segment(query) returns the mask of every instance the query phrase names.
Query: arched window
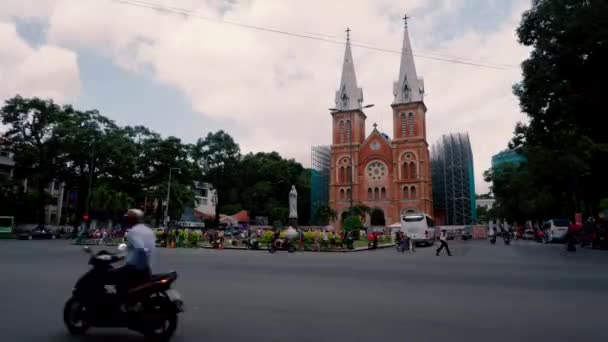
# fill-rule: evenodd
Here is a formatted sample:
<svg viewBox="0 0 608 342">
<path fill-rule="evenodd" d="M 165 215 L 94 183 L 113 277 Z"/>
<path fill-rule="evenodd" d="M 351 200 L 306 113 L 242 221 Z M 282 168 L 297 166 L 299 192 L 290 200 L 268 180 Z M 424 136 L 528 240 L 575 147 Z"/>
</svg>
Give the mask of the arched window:
<svg viewBox="0 0 608 342">
<path fill-rule="evenodd" d="M 339 124 L 339 143 L 343 143 L 345 142 L 344 135 L 345 132 L 343 131 L 345 130 L 344 125 L 344 121 L 340 121 Z"/>
<path fill-rule="evenodd" d="M 375 200 L 379 200 L 380 196 L 379 198 L 379 188 L 374 188 L 374 198 Z"/>
<path fill-rule="evenodd" d="M 409 188 L 410 187 L 407 186 L 403 187 L 403 199 L 409 199 Z"/>
<path fill-rule="evenodd" d="M 371 200 L 369 201 L 373 200 L 373 193 L 371 188 L 368 188 L 368 200 Z"/>
<path fill-rule="evenodd" d="M 408 116 L 408 134 L 409 136 L 413 136 L 414 134 L 414 115 L 413 113 L 409 113 Z"/>
<path fill-rule="evenodd" d="M 352 189 L 348 188 L 346 190 L 346 199 L 349 200 L 351 199 L 351 190 Z"/>
<path fill-rule="evenodd" d="M 417 187 L 413 186 L 411 188 L 411 197 L 412 199 L 416 199 L 417 197 L 417 193 L 416 188 Z"/>
<path fill-rule="evenodd" d="M 408 179 L 409 177 L 408 173 L 409 173 L 408 163 L 406 162 L 405 161 L 402 165 L 402 179 Z"/>
<path fill-rule="evenodd" d="M 383 186 L 381 189 L 381 199 L 384 200 L 386 199 L 386 190 Z"/>
<path fill-rule="evenodd" d="M 340 189 L 340 200 L 344 200 L 345 198 L 345 193 L 344 189 Z"/>
<path fill-rule="evenodd" d="M 345 169 L 344 167 L 340 167 L 339 170 L 339 183 L 344 183 L 345 179 Z"/>
<path fill-rule="evenodd" d="M 400 117 L 401 125 L 401 134 L 404 138 L 407 134 L 407 122 L 406 118 L 405 113 L 401 113 Z"/>
<path fill-rule="evenodd" d="M 352 128 L 351 122 L 352 121 L 348 120 L 346 122 L 346 128 L 345 126 L 346 134 L 346 140 L 343 142 L 350 142 L 351 140 L 351 126 Z"/>
<path fill-rule="evenodd" d="M 350 166 L 347 166 L 346 169 L 347 181 L 350 182 L 352 178 L 352 170 Z"/>
<path fill-rule="evenodd" d="M 415 179 L 417 178 L 416 166 L 415 162 L 411 162 L 409 165 L 410 168 L 409 173 L 410 178 Z"/>
</svg>

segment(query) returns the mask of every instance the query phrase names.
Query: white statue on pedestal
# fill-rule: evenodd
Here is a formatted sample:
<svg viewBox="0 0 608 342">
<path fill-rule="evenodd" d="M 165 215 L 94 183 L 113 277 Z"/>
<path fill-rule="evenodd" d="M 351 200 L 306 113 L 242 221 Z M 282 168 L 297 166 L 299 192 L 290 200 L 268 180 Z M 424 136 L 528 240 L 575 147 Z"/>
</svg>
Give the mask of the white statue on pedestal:
<svg viewBox="0 0 608 342">
<path fill-rule="evenodd" d="M 297 214 L 297 192 L 295 186 L 296 185 L 292 185 L 291 190 L 289 194 L 289 218 L 292 219 L 297 219 L 298 215 Z"/>
</svg>

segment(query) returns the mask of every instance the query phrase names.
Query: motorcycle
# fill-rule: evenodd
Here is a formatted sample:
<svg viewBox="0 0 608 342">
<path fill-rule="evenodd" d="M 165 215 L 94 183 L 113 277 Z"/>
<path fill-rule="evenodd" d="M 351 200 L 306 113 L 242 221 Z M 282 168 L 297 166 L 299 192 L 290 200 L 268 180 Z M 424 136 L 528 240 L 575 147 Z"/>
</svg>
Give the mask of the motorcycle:
<svg viewBox="0 0 608 342">
<path fill-rule="evenodd" d="M 111 291 L 111 286 L 105 283 L 107 273 L 113 269 L 112 264 L 124 258 L 105 251 L 100 251 L 94 254 L 89 248 L 85 247 L 85 251 L 90 255 L 89 264 L 93 267 L 79 278 L 73 290 L 72 296 L 66 301 L 63 311 L 63 320 L 69 332 L 74 335 L 83 335 L 91 327 L 124 327 L 138 332 L 152 339 L 165 341 L 171 338 L 177 328 L 178 318 L 178 313 L 183 312 L 183 302 L 179 293 L 171 288 L 172 283 L 177 279 L 177 273 L 173 271 L 169 273 L 152 275 L 149 280 L 129 290 L 126 302 L 120 299 L 115 291 Z M 121 252 L 126 249 L 126 245 L 122 244 L 119 248 Z"/>
<path fill-rule="evenodd" d="M 292 243 L 287 239 L 280 238 L 272 242 L 269 246 L 269 253 L 274 253 L 278 250 L 286 250 L 290 253 L 294 253 L 296 249 L 295 245 Z"/>
<path fill-rule="evenodd" d="M 247 248 L 253 250 L 258 250 L 259 248 L 259 243 L 257 239 L 255 238 L 251 238 L 247 240 L 246 243 Z"/>
</svg>

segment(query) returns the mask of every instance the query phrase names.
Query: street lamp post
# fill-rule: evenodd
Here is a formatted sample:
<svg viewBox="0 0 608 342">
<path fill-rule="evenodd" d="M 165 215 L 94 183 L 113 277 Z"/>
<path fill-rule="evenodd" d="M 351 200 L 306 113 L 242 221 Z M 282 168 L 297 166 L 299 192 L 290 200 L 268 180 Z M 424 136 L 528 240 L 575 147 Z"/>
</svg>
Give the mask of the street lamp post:
<svg viewBox="0 0 608 342">
<path fill-rule="evenodd" d="M 169 172 L 168 187 L 167 192 L 166 205 L 165 209 L 164 218 L 165 224 L 169 225 L 168 224 L 168 220 L 169 218 L 168 214 L 170 199 L 171 178 L 172 174 L 172 170 L 176 170 L 180 171 L 182 169 L 178 168 L 170 168 Z"/>
<path fill-rule="evenodd" d="M 353 131 L 353 126 L 354 118 L 353 116 L 354 112 L 349 110 L 342 110 L 334 108 L 330 108 L 331 114 L 339 113 L 350 112 L 349 135 L 349 147 L 350 161 L 349 184 L 350 194 L 349 198 L 350 202 L 349 211 L 349 217 L 353 217 L 353 195 L 354 191 L 353 186 L 354 163 L 353 156 L 353 137 L 352 139 Z M 374 104 L 370 104 L 362 107 L 364 109 L 374 107 Z"/>
</svg>

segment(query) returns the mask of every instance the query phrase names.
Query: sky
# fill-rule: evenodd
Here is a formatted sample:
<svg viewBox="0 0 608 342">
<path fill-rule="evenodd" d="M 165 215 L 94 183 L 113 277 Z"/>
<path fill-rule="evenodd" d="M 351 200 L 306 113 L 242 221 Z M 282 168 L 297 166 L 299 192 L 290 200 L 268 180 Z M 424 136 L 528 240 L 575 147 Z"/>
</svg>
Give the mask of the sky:
<svg viewBox="0 0 608 342">
<path fill-rule="evenodd" d="M 491 156 L 506 148 L 516 122 L 526 120 L 511 87 L 521 79 L 520 64 L 530 52 L 516 41 L 515 31 L 523 12 L 530 7 L 530 0 L 111 0 L 1 0 L 0 8 L 0 102 L 15 95 L 51 98 L 60 103 L 70 103 L 81 109 L 95 109 L 122 125 L 144 125 L 166 136 L 177 136 L 185 142 L 194 142 L 211 131 L 224 130 L 234 137 L 243 152 L 274 151 L 310 167 L 310 146 L 331 144 L 331 118 L 328 108 L 334 107 L 335 92 L 339 86 L 346 27 L 350 28 L 353 45 L 366 45 L 389 50 L 401 51 L 404 12 L 410 17 L 408 21 L 418 75 L 425 79 L 428 142 L 432 146 L 444 133 L 469 132 L 473 151 L 477 193 L 487 192 L 489 187 L 483 180 L 482 173 L 490 167 Z M 392 135 L 392 84 L 398 77 L 400 54 L 353 46 L 353 55 L 359 87 L 363 88 L 365 104 L 375 104 L 374 108 L 366 109 L 368 134 L 376 122 L 380 130 Z M 182 15 L 144 8 L 159 4 L 167 8 L 187 9 L 191 15 Z M 436 60 L 428 57 L 469 61 L 502 68 L 489 68 Z M 294 33 L 287 35 L 228 24 L 236 23 Z M 323 38 L 334 42 L 303 38 L 298 35 Z"/>
</svg>

